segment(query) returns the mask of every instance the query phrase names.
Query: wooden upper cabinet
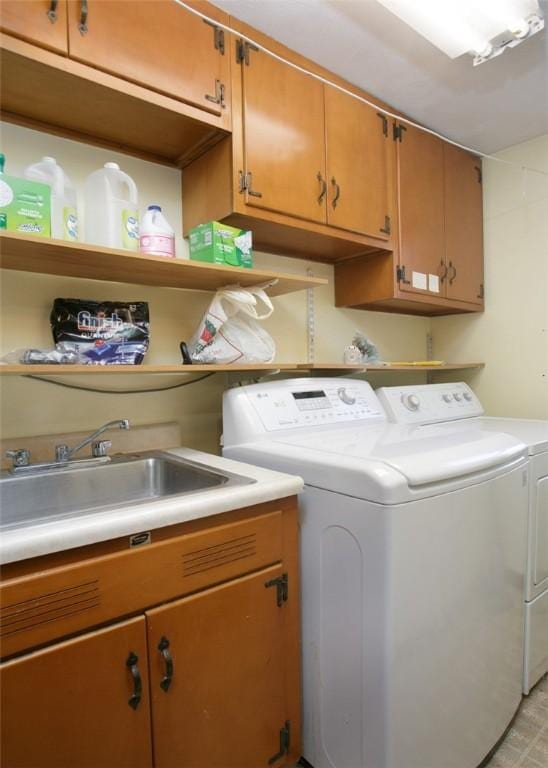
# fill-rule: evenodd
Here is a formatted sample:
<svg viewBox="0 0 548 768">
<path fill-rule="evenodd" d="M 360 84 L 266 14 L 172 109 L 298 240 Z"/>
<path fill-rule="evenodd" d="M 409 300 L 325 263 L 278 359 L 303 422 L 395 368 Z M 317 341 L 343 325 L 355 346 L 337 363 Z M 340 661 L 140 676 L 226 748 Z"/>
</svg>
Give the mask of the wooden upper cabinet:
<svg viewBox="0 0 548 768">
<path fill-rule="evenodd" d="M 327 183 L 325 169 L 323 84 L 262 52 L 246 46 L 247 63 L 241 63 L 242 81 L 243 154 L 247 183 L 245 197 L 247 205 L 287 214 L 291 216 L 318 222 L 326 222 Z"/>
<path fill-rule="evenodd" d="M 158 768 L 181 766 L 188 768 L 254 768 L 285 763 L 283 754 L 273 761 L 280 749 L 280 733 L 288 716 L 285 709 L 284 646 L 284 624 L 287 608 L 285 603 L 278 605 L 276 585 L 268 587 L 267 583 L 282 576 L 282 568 L 275 566 L 147 612 L 154 741 L 154 765 Z"/>
<path fill-rule="evenodd" d="M 2 730 L 1 763 L 4 768 L 94 768 L 112 766 L 118 768 L 151 768 L 152 763 L 146 646 L 145 619 L 141 617 L 58 644 L 3 664 L 0 668 L 2 707 Z M 141 700 L 132 699 L 136 687 L 136 675 L 140 676 Z"/>
<path fill-rule="evenodd" d="M 327 201 L 327 220 L 330 225 L 378 238 L 389 239 L 393 220 L 392 203 L 392 185 L 390 176 L 393 166 L 391 159 L 394 149 L 394 143 L 389 135 L 389 121 L 376 110 L 361 102 L 330 87 L 325 86 L 325 108 L 328 192 Z"/>
<path fill-rule="evenodd" d="M 69 0 L 69 51 L 70 57 L 118 76 L 220 115 L 227 108 L 230 66 L 223 36 L 219 30 L 170 0 L 130 0 L 88 0 L 86 17 L 82 18 L 82 3 L 78 0 Z M 217 20 L 225 22 L 229 18 L 224 13 L 206 3 L 194 2 L 195 6 Z M 86 28 L 82 33 L 82 22 Z"/>
<path fill-rule="evenodd" d="M 444 144 L 445 209 L 446 264 L 447 268 L 446 294 L 448 298 L 474 303 L 483 304 L 483 232 L 481 159 L 450 144 Z"/>
<path fill-rule="evenodd" d="M 400 139 L 396 140 L 397 154 L 400 242 L 399 265 L 405 269 L 405 276 L 400 280 L 399 289 L 405 291 L 444 295 L 445 256 L 443 142 L 435 136 L 410 126 L 400 126 Z M 434 291 L 435 281 L 428 276 L 439 277 L 439 292 Z"/>
<path fill-rule="evenodd" d="M 38 45 L 66 55 L 68 51 L 67 20 L 67 0 L 3 0 L 0 6 L 0 27 L 2 31 Z"/>
</svg>

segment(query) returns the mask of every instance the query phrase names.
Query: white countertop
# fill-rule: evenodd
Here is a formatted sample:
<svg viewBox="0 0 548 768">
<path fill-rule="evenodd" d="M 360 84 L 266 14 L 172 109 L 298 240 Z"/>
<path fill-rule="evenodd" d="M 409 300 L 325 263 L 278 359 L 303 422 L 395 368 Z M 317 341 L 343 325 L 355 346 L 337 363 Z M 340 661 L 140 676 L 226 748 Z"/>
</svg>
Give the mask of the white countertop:
<svg viewBox="0 0 548 768">
<path fill-rule="evenodd" d="M 167 452 L 187 459 L 204 464 L 214 469 L 223 470 L 254 479 L 255 483 L 211 489 L 162 500 L 116 507 L 109 510 L 103 510 L 13 529 L 3 532 L 0 541 L 0 562 L 4 564 L 147 531 L 214 515 L 297 494 L 303 489 L 303 480 L 299 477 L 273 471 L 187 448 L 176 448 Z"/>
</svg>

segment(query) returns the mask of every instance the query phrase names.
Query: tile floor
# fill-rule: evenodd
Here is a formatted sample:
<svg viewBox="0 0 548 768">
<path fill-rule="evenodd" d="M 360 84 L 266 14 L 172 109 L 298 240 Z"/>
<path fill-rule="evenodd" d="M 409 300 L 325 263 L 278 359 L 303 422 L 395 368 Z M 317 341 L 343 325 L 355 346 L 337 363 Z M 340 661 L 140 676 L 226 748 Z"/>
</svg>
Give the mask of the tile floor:
<svg viewBox="0 0 548 768">
<path fill-rule="evenodd" d="M 548 768 L 548 676 L 545 676 L 535 687 L 528 697 L 524 699 L 514 722 L 504 741 L 488 763 L 484 768 Z"/>
<path fill-rule="evenodd" d="M 515 720 L 504 741 L 484 768 L 548 768 L 548 674 L 538 683 L 530 694 L 522 703 Z M 300 763 L 293 768 L 301 768 Z"/>
</svg>

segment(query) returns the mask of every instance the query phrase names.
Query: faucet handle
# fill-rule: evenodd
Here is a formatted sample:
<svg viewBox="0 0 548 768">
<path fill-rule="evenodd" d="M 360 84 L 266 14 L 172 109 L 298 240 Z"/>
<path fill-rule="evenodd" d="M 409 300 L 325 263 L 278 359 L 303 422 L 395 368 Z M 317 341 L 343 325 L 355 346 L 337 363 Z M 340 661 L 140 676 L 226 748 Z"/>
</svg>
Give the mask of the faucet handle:
<svg viewBox="0 0 548 768">
<path fill-rule="evenodd" d="M 68 461 L 70 454 L 70 449 L 68 445 L 65 444 L 55 445 L 55 458 L 56 462 L 64 462 Z"/>
<path fill-rule="evenodd" d="M 109 440 L 103 440 L 92 443 L 92 453 L 93 457 L 103 457 L 108 455 L 108 449 L 112 447 L 112 442 Z"/>
<path fill-rule="evenodd" d="M 28 466 L 30 463 L 30 451 L 27 449 L 11 449 L 7 450 L 5 454 L 7 458 L 12 458 L 12 467 L 19 467 Z"/>
</svg>

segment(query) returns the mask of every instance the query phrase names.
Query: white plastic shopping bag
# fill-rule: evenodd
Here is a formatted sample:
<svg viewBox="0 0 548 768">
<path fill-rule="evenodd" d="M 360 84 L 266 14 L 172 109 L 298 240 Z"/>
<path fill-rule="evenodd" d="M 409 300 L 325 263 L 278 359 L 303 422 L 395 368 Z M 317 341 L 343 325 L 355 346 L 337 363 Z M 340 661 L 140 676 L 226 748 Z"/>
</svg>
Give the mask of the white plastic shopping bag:
<svg viewBox="0 0 548 768">
<path fill-rule="evenodd" d="M 272 362 L 275 355 L 275 344 L 271 336 L 264 330 L 259 321 L 269 317 L 274 309 L 270 299 L 261 286 L 245 288 L 235 285 L 218 290 L 213 299 L 189 345 L 189 351 L 193 362 L 207 364 L 257 363 Z M 263 312 L 259 311 L 262 304 Z"/>
</svg>

